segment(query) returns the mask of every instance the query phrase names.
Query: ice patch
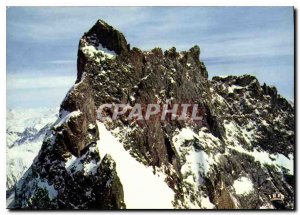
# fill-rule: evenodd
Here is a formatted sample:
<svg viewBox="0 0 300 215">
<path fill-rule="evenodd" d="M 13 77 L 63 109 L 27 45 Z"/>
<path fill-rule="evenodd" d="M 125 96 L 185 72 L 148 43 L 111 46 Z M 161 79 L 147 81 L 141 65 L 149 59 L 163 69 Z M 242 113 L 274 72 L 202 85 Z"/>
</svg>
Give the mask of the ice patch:
<svg viewBox="0 0 300 215">
<path fill-rule="evenodd" d="M 90 175 L 90 174 L 95 175 L 97 173 L 97 169 L 99 165 L 95 160 L 91 160 L 89 163 L 85 163 L 84 168 L 84 170 L 85 174 Z"/>
<path fill-rule="evenodd" d="M 201 200 L 201 205 L 202 209 L 214 209 L 215 207 L 215 205 L 210 202 L 209 197 L 202 197 Z"/>
<path fill-rule="evenodd" d="M 240 178 L 234 181 L 233 186 L 235 190 L 236 194 L 241 195 L 245 195 L 251 193 L 253 190 L 253 184 L 251 180 L 249 178 L 245 177 L 240 177 Z"/>
<path fill-rule="evenodd" d="M 67 169 L 74 163 L 77 158 L 73 155 L 70 156 L 72 157 L 69 157 L 65 163 L 65 168 Z"/>
<path fill-rule="evenodd" d="M 57 197 L 58 193 L 55 189 L 53 185 L 50 186 L 48 183 L 49 182 L 45 182 L 39 181 L 38 183 L 38 187 L 46 189 L 48 191 L 48 195 L 50 199 L 51 200 L 52 200 Z"/>
<path fill-rule="evenodd" d="M 231 85 L 233 86 L 228 87 L 228 93 L 234 93 L 234 90 L 237 89 L 242 89 L 243 87 L 235 85 Z"/>
<path fill-rule="evenodd" d="M 170 80 L 172 84 L 176 83 L 176 81 L 171 77 L 170 76 Z"/>
</svg>

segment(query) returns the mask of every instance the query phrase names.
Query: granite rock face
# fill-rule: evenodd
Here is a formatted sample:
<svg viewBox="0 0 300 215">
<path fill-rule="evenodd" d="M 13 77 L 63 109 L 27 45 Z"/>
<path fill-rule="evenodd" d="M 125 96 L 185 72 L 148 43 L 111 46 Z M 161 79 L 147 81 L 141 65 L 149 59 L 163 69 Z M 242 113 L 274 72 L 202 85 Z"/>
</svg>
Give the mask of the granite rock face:
<svg viewBox="0 0 300 215">
<path fill-rule="evenodd" d="M 290 209 L 294 207 L 294 183 L 293 160 L 295 137 L 294 107 L 278 94 L 276 88 L 260 84 L 256 78 L 249 75 L 208 78 L 208 73 L 204 64 L 200 59 L 200 49 L 197 45 L 187 51 L 177 52 L 175 47 L 163 52 L 159 47 L 149 51 L 142 51 L 135 47 L 131 49 L 123 34 L 100 19 L 79 41 L 76 82 L 61 104 L 60 118 L 53 126 L 51 131 L 47 134 L 39 154 L 29 170 L 16 185 L 14 208 L 47 208 L 109 209 L 126 208 L 123 187 L 116 168 L 117 164 L 111 156 L 100 157 L 97 142 L 101 136 L 97 126 L 97 108 L 102 104 L 112 103 L 117 104 L 127 104 L 131 107 L 138 103 L 144 105 L 155 103 L 172 105 L 177 104 L 196 104 L 201 108 L 202 118 L 201 122 L 186 120 L 161 120 L 155 116 L 148 120 L 129 120 L 125 117 L 121 117 L 116 120 L 104 122 L 105 126 L 113 134 L 132 157 L 146 167 L 153 167 L 153 174 L 165 174 L 165 182 L 174 193 L 173 208 L 226 209 L 257 209 L 261 208 L 280 209 Z M 284 199 L 274 200 L 274 194 L 283 195 Z M 107 115 L 111 114 L 110 110 L 106 110 Z"/>
</svg>

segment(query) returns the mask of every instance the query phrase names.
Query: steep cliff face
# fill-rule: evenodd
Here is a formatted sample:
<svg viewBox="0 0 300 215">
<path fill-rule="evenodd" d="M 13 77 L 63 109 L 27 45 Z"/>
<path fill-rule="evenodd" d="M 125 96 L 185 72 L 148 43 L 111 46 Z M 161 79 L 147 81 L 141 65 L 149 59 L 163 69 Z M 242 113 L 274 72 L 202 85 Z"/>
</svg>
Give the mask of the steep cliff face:
<svg viewBox="0 0 300 215">
<path fill-rule="evenodd" d="M 164 52 L 159 47 L 149 51 L 142 51 L 137 48 L 131 48 L 123 35 L 100 19 L 79 41 L 76 82 L 61 104 L 60 117 L 46 136 L 42 147 L 31 167 L 17 184 L 15 191 L 15 200 L 11 207 L 22 208 L 76 208 L 80 209 L 97 208 L 101 209 L 140 208 L 137 201 L 136 205 L 129 197 L 132 193 L 136 193 L 136 198 L 146 199 L 140 203 L 145 208 L 198 208 L 206 209 L 279 208 L 293 208 L 294 184 L 293 159 L 294 147 L 294 108 L 283 98 L 277 94 L 276 88 L 260 84 L 255 77 L 248 75 L 241 76 L 215 77 L 209 81 L 205 65 L 200 59 L 200 49 L 197 45 L 187 51 L 177 52 L 174 47 Z M 102 122 L 98 121 L 96 110 L 101 104 L 127 104 L 131 109 L 136 104 L 166 104 L 171 106 L 175 104 L 197 104 L 201 109 L 202 121 L 161 119 L 154 116 L 149 120 L 139 119 L 129 120 L 124 116 L 114 120 Z M 150 192 L 141 192 L 131 183 L 146 183 L 142 186 L 162 186 L 170 198 L 165 205 L 151 205 Z M 138 167 L 145 168 L 149 177 L 158 182 L 139 181 L 138 174 L 145 170 L 136 170 L 137 177 L 122 169 L 127 160 Z M 114 137 L 107 138 L 107 131 Z M 110 110 L 105 110 L 106 114 L 111 114 Z M 157 200 L 162 195 L 157 192 Z M 277 195 L 285 198 L 273 198 Z M 112 150 L 119 147 L 117 152 Z M 131 185 L 126 178 L 130 178 Z"/>
</svg>

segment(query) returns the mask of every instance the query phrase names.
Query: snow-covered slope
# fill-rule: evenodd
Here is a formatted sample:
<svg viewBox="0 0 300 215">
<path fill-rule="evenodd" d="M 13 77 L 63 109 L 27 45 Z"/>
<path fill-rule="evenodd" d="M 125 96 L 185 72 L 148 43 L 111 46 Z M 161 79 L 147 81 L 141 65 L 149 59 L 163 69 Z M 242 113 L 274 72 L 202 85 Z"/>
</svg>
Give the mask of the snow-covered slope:
<svg viewBox="0 0 300 215">
<path fill-rule="evenodd" d="M 10 189 L 20 178 L 30 166 L 34 158 L 37 156 L 44 138 L 45 134 L 49 129 L 51 124 L 56 120 L 58 114 L 58 109 L 56 108 L 51 109 L 47 108 L 25 109 L 17 109 L 7 110 L 6 147 L 6 160 L 7 178 L 6 189 Z"/>
<path fill-rule="evenodd" d="M 174 200 L 174 193 L 172 189 L 170 189 L 165 181 L 166 176 L 162 173 L 157 172 L 155 175 L 152 167 L 147 167 L 140 163 L 136 160 L 124 149 L 122 144 L 113 136 L 111 132 L 107 130 L 104 124 L 97 122 L 98 127 L 101 134 L 100 140 L 98 142 L 98 146 L 101 157 L 103 157 L 107 154 L 111 155 L 116 162 L 116 169 L 122 183 L 124 191 L 124 200 L 128 209 L 154 209 L 158 208 L 165 209 L 173 209 L 172 201 Z M 159 194 L 159 199 L 158 196 L 158 192 Z"/>
</svg>

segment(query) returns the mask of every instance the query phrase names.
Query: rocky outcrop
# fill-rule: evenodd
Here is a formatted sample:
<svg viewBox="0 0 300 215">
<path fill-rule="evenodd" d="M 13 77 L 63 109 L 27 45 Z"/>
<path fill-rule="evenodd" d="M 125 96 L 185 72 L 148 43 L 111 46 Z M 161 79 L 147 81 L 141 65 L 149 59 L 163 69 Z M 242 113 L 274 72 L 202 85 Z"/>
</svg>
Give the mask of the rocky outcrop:
<svg viewBox="0 0 300 215">
<path fill-rule="evenodd" d="M 86 46 L 91 46 L 97 49 L 106 49 L 119 55 L 122 54 L 128 53 L 130 49 L 130 45 L 127 42 L 123 34 L 115 29 L 111 26 L 106 23 L 102 20 L 98 20 L 94 26 L 87 32 L 84 35 L 80 40 L 79 44 L 77 64 L 77 83 L 80 79 L 87 59 L 85 54 L 83 52 L 82 48 Z"/>
<path fill-rule="evenodd" d="M 64 143 L 70 152 L 75 156 L 79 157 L 83 153 L 81 153 L 84 148 L 97 141 L 99 136 L 97 127 L 96 126 L 96 109 L 93 97 L 93 93 L 90 87 L 90 80 L 87 78 L 78 83 L 74 85 L 65 98 L 61 105 L 60 112 L 60 118 L 58 122 L 53 126 L 53 130 L 57 133 L 57 137 L 63 139 Z"/>
<path fill-rule="evenodd" d="M 39 209 L 118 209 L 126 207 L 123 198 L 123 191 L 121 182 L 117 175 L 114 161 L 107 155 L 101 160 L 99 156 L 99 151 L 93 143 L 84 154 L 77 159 L 68 152 L 61 142 L 57 142 L 53 143 L 51 137 L 47 137 L 38 156 L 30 168 L 17 184 L 15 190 L 15 203 L 9 207 L 16 208 Z"/>
<path fill-rule="evenodd" d="M 131 107 L 138 103 L 142 105 L 153 104 L 197 104 L 203 117 L 201 121 L 161 119 L 154 116 L 148 120 L 129 120 L 125 117 L 121 117 L 116 120 L 105 122 L 106 128 L 110 130 L 132 157 L 146 166 L 152 166 L 155 172 L 166 174 L 166 183 L 175 192 L 173 208 L 196 208 L 237 209 L 280 208 L 269 196 L 275 193 L 281 193 L 285 198 L 279 204 L 281 208 L 293 208 L 294 184 L 293 165 L 294 139 L 294 108 L 284 99 L 278 95 L 276 89 L 260 84 L 256 78 L 249 75 L 208 78 L 208 73 L 204 64 L 200 59 L 200 49 L 197 45 L 187 51 L 177 52 L 174 47 L 164 52 L 158 47 L 146 52 L 134 47 L 130 49 L 123 35 L 100 19 L 80 40 L 78 54 L 78 70 L 76 83 L 62 102 L 59 121 L 53 125 L 52 133 L 48 135 L 38 156 L 29 170 L 17 185 L 15 207 L 28 208 L 97 208 L 106 209 L 125 208 L 123 188 L 112 157 L 106 156 L 101 160 L 96 143 L 100 136 L 96 124 L 96 109 L 102 104 L 110 103 L 119 104 L 127 104 Z M 39 191 L 44 183 L 48 183 L 46 191 Z M 106 114 L 111 114 L 111 110 L 105 110 Z M 55 194 L 47 197 L 46 192 Z M 247 184 L 241 187 L 241 183 Z"/>
</svg>

